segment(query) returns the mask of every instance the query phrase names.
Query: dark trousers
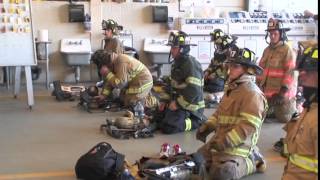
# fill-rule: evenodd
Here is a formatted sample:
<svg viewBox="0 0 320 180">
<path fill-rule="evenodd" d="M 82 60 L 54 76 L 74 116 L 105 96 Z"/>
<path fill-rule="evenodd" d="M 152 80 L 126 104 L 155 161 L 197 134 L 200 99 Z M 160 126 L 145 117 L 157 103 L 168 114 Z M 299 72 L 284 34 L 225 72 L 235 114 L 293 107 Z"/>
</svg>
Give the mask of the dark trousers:
<svg viewBox="0 0 320 180">
<path fill-rule="evenodd" d="M 201 119 L 196 116 L 195 116 L 188 111 L 183 109 L 179 109 L 175 111 L 172 111 L 168 109 L 164 112 L 166 113 L 161 113 L 164 115 L 163 119 L 159 120 L 158 123 L 159 127 L 162 131 L 163 133 L 168 134 L 172 134 L 187 131 L 187 125 L 186 120 L 188 117 L 191 121 L 191 129 L 188 130 L 193 130 L 198 128 L 201 124 Z"/>
<path fill-rule="evenodd" d="M 225 82 L 224 79 L 218 78 L 217 78 L 210 80 L 206 80 L 204 86 L 204 90 L 210 93 L 214 93 L 223 91 L 224 90 L 224 86 Z"/>
</svg>

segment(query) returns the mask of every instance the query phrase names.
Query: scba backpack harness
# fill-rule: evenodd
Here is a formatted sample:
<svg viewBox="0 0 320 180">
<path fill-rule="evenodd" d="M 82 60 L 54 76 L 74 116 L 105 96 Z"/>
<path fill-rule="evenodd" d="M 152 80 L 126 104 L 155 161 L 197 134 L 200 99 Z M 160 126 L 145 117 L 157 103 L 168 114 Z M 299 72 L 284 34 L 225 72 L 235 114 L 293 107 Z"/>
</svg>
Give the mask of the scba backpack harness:
<svg viewBox="0 0 320 180">
<path fill-rule="evenodd" d="M 105 142 L 101 142 L 88 151 L 88 152 L 80 157 L 75 166 L 75 170 L 77 178 L 85 180 L 108 180 L 106 179 L 118 180 L 131 179 L 123 177 L 124 165 L 124 155 L 115 151 L 109 143 Z"/>
</svg>

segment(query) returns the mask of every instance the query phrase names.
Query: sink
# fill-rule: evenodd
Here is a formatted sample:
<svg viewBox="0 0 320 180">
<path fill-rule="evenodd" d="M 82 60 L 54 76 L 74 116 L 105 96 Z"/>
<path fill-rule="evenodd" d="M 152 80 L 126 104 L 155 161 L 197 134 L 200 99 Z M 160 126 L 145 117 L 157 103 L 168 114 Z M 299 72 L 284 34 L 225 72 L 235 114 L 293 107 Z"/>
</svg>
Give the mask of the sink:
<svg viewBox="0 0 320 180">
<path fill-rule="evenodd" d="M 169 59 L 170 47 L 170 46 L 165 45 L 168 43 L 167 39 L 153 38 L 146 38 L 144 41 L 144 51 L 148 56 L 150 60 L 153 64 L 168 64 L 169 62 L 168 57 Z"/>
<path fill-rule="evenodd" d="M 155 68 L 157 71 L 157 76 L 158 78 L 161 77 L 162 73 L 163 65 L 171 67 L 169 66 L 170 62 L 169 58 L 170 48 L 172 47 L 165 45 L 168 43 L 167 39 L 159 38 L 145 38 L 144 43 L 144 51 L 146 54 L 148 58 L 155 67 L 152 68 Z"/>
<path fill-rule="evenodd" d="M 68 65 L 73 66 L 84 65 L 88 65 L 90 64 L 91 52 L 91 47 L 90 40 L 88 39 L 62 39 L 61 42 L 61 51 L 63 58 L 66 62 Z"/>
<path fill-rule="evenodd" d="M 91 47 L 90 40 L 88 39 L 62 39 L 61 42 L 61 47 L 60 51 L 62 55 L 62 57 L 65 61 L 67 65 L 75 67 L 75 76 L 76 82 L 79 82 L 80 78 L 80 66 L 87 65 L 91 64 L 90 63 L 91 55 Z"/>
</svg>

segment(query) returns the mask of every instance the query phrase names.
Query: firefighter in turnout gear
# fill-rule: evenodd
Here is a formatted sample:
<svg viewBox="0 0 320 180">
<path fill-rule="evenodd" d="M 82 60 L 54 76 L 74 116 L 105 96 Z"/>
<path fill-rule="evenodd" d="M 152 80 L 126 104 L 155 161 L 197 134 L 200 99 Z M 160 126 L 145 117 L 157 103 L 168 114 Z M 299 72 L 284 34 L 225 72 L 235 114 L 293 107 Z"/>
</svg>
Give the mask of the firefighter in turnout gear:
<svg viewBox="0 0 320 180">
<path fill-rule="evenodd" d="M 297 113 L 295 113 L 291 120 L 287 123 L 289 124 L 293 124 L 295 122 L 296 122 L 304 108 L 303 106 L 304 106 L 305 99 L 303 96 L 303 88 L 300 83 L 299 86 L 299 88 L 300 94 L 297 93 Z M 299 41 L 298 43 L 298 47 L 299 47 L 297 60 L 301 59 L 301 58 L 303 55 L 303 51 L 308 48 L 316 48 L 318 45 L 317 41 L 313 40 L 307 40 L 305 41 Z M 275 143 L 273 147 L 273 149 L 277 152 L 279 152 L 282 156 L 286 156 L 285 152 L 284 151 L 284 142 L 283 144 L 284 138 L 280 138 L 280 140 Z M 283 128 L 286 129 L 288 128 Z"/>
<path fill-rule="evenodd" d="M 223 95 L 224 86 L 227 74 L 227 68 L 224 62 L 227 58 L 228 55 L 229 57 L 230 49 L 237 48 L 235 44 L 236 44 L 236 39 L 238 38 L 233 36 L 227 35 L 225 35 L 221 29 L 215 29 L 214 32 L 210 33 L 211 39 L 211 41 L 215 43 L 214 44 L 215 49 L 214 56 L 211 61 L 210 65 L 208 67 L 204 72 L 204 90 L 212 94 L 215 98 L 214 98 L 216 102 L 219 102 L 221 98 Z M 206 101 L 209 102 L 207 99 L 206 97 Z"/>
<path fill-rule="evenodd" d="M 206 143 L 197 151 L 203 154 L 205 160 L 204 173 L 205 171 L 204 179 L 215 179 L 228 180 L 239 179 L 244 176 L 257 172 L 264 172 L 266 168 L 266 163 L 263 157 L 259 152 L 257 144 L 263 122 L 267 112 L 268 104 L 264 94 L 254 82 L 254 76 L 262 73 L 263 69 L 256 64 L 256 60 L 253 52 L 245 48 L 232 53 L 227 62 L 229 69 L 227 84 L 224 95 L 216 111 L 197 131 L 196 138 Z M 206 142 L 206 138 L 211 132 L 215 132 L 211 139 Z"/>
<path fill-rule="evenodd" d="M 287 39 L 286 32 L 290 30 L 289 28 L 284 28 L 282 22 L 276 19 L 270 18 L 268 22 L 266 38 L 269 36 L 270 40 L 269 46 L 264 50 L 263 55 L 260 61 L 260 65 L 264 70 L 263 74 L 257 77 L 258 84 L 267 97 L 269 104 L 269 108 L 268 117 L 275 117 L 277 121 L 285 123 L 290 120 L 292 116 L 296 111 L 295 99 L 297 88 L 297 80 L 298 72 L 294 71 L 296 55 L 292 48 L 286 43 Z"/>
<path fill-rule="evenodd" d="M 227 71 L 223 64 L 227 57 L 229 52 L 228 51 L 230 47 L 231 46 L 235 45 L 236 41 L 236 39 L 235 38 L 228 35 L 224 35 L 222 31 L 223 30 L 217 29 L 212 33 L 210 33 L 212 43 L 213 42 L 214 42 L 215 48 L 214 56 L 210 64 L 206 70 L 204 71 L 205 89 L 207 91 L 211 93 L 223 91 L 224 87 L 224 83 L 226 76 L 226 71 Z"/>
<path fill-rule="evenodd" d="M 170 134 L 193 130 L 199 127 L 203 119 L 203 113 L 205 105 L 203 98 L 203 72 L 200 63 L 193 57 L 189 55 L 190 48 L 190 44 L 188 40 L 188 35 L 181 31 L 176 32 L 171 32 L 168 43 L 171 47 L 170 56 L 171 54 L 174 60 L 171 69 L 170 86 L 170 90 L 169 94 L 161 96 L 162 98 L 157 114 L 161 115 L 153 119 L 157 122 L 157 127 L 161 129 L 163 133 Z"/>
<path fill-rule="evenodd" d="M 100 69 L 101 76 L 102 74 L 104 78 L 104 86 L 101 95 L 95 97 L 101 101 L 110 96 L 113 89 L 117 88 L 121 89 L 120 95 L 120 99 L 124 106 L 128 107 L 134 105 L 139 101 L 144 102 L 144 106 L 151 108 L 157 105 L 156 99 L 149 93 L 153 85 L 153 81 L 151 73 L 145 65 L 139 61 L 132 57 L 124 54 L 117 54 L 113 52 L 109 52 L 105 51 L 104 56 L 102 60 L 102 66 Z"/>
<path fill-rule="evenodd" d="M 136 59 L 140 59 L 139 58 L 138 54 L 134 48 L 125 46 L 123 44 L 119 39 L 119 31 L 123 29 L 123 27 L 119 25 L 118 24 L 117 22 L 111 19 L 107 19 L 109 20 L 103 20 L 102 23 L 102 27 L 104 38 L 102 41 L 101 46 L 102 49 L 98 50 L 92 55 L 91 60 L 97 65 L 98 75 L 101 81 L 97 83 L 98 88 L 103 86 L 103 77 L 101 76 L 99 71 L 102 65 L 101 62 L 102 57 L 104 53 L 104 50 L 109 52 L 113 52 L 118 54 L 122 54 L 127 52 L 127 51 L 131 53 L 134 52 L 134 56 Z"/>
<path fill-rule="evenodd" d="M 119 31 L 123 30 L 123 26 L 118 25 L 114 20 L 110 19 L 106 20 L 108 21 L 103 20 L 102 23 L 102 28 L 104 31 L 104 35 L 105 35 L 102 45 L 105 50 L 114 52 L 119 54 L 120 53 L 128 54 L 129 55 L 133 55 L 133 57 L 139 60 L 139 56 L 137 50 L 132 47 L 128 46 L 125 46 L 119 39 L 120 35 Z"/>
<path fill-rule="evenodd" d="M 114 20 L 110 19 L 106 20 L 108 21 L 103 20 L 102 23 L 102 28 L 104 31 L 105 38 L 104 39 L 104 49 L 108 51 L 112 50 L 111 51 L 120 54 L 118 53 L 123 53 L 123 48 L 121 43 L 118 38 L 119 28 L 122 28 Z"/>
<path fill-rule="evenodd" d="M 288 132 L 284 140 L 284 152 L 288 158 L 287 164 L 284 169 L 282 180 L 299 180 L 303 179 L 308 180 L 313 180 L 318 179 L 318 67 L 319 63 L 318 54 L 318 46 L 314 47 L 310 46 L 303 50 L 301 48 L 297 60 L 297 68 L 299 71 L 299 82 L 303 89 L 303 94 L 306 100 L 304 104 L 304 110 L 298 119 L 289 121 L 284 128 Z"/>
<path fill-rule="evenodd" d="M 102 65 L 102 63 L 101 62 L 104 55 L 104 50 L 112 52 L 119 54 L 123 53 L 123 47 L 121 43 L 118 38 L 118 28 L 120 27 L 114 20 L 108 19 L 107 21 L 105 20 L 102 21 L 102 29 L 104 32 L 104 39 L 103 39 L 101 47 L 104 48 L 98 50 L 92 55 L 91 60 L 97 67 L 97 72 L 100 79 L 101 80 L 103 79 L 99 71 Z M 97 83 L 99 87 L 103 84 L 103 80 Z"/>
</svg>

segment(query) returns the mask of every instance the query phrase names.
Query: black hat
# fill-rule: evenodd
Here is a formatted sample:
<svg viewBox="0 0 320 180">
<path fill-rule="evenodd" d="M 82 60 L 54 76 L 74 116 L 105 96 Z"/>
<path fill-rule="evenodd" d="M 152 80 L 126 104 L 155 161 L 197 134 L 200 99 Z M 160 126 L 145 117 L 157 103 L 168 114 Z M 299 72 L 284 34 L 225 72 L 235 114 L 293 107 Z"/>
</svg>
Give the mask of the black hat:
<svg viewBox="0 0 320 180">
<path fill-rule="evenodd" d="M 211 39 L 211 41 L 217 44 L 223 43 L 222 42 L 222 38 L 225 34 L 224 33 L 221 29 L 215 29 L 214 31 L 210 33 Z"/>
<path fill-rule="evenodd" d="M 179 46 L 177 47 L 190 46 L 195 46 L 195 44 L 190 44 L 190 39 L 187 38 L 189 37 L 185 32 L 181 31 L 176 31 L 178 32 L 171 32 L 169 36 L 168 43 L 168 44 L 166 45 L 175 47 Z"/>
<path fill-rule="evenodd" d="M 297 58 L 297 64 L 296 66 L 298 70 L 313 71 L 318 71 L 318 47 L 307 47 L 303 52 L 301 56 L 300 54 Z"/>
<path fill-rule="evenodd" d="M 250 68 L 254 68 L 255 72 L 253 72 L 249 71 L 248 73 L 255 75 L 261 75 L 264 69 L 257 65 L 255 55 L 255 53 L 247 48 L 241 48 L 239 49 L 234 51 L 230 53 L 230 56 L 226 62 L 227 63 L 234 63 L 243 65 Z"/>
</svg>

